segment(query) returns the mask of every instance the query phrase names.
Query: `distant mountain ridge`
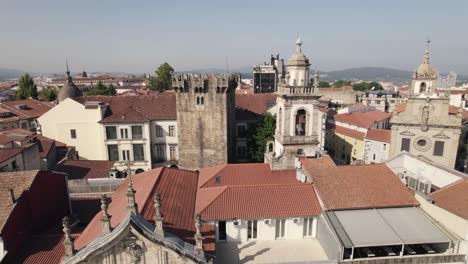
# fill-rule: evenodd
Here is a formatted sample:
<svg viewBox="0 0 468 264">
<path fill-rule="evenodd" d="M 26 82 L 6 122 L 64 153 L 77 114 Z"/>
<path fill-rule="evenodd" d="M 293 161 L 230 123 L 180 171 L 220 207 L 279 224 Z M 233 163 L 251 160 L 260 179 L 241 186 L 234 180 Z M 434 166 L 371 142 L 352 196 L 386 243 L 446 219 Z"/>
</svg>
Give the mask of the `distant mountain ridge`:
<svg viewBox="0 0 468 264">
<path fill-rule="evenodd" d="M 412 72 L 410 71 L 381 67 L 360 67 L 358 68 L 352 68 L 341 70 L 325 72 L 320 75 L 324 76 L 322 79 L 332 82 L 336 80 L 355 80 L 378 81 L 407 81 L 411 80 L 412 76 Z"/>
<path fill-rule="evenodd" d="M 23 73 L 23 71 L 18 70 L 14 69 L 4 68 L 0 67 L 0 81 L 5 80 L 12 79 L 20 77 Z"/>
</svg>

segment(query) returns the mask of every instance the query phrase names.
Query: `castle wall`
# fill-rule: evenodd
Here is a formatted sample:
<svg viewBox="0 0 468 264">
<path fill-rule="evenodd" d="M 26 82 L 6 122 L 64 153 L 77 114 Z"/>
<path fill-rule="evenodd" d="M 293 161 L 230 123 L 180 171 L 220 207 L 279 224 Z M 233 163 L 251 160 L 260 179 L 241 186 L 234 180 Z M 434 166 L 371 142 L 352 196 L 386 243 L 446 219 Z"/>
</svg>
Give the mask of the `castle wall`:
<svg viewBox="0 0 468 264">
<path fill-rule="evenodd" d="M 177 129 L 179 152 L 179 168 L 194 170 L 211 166 L 229 163 L 234 158 L 235 144 L 235 96 L 234 91 L 237 84 L 237 75 L 221 75 L 217 76 L 211 75 L 184 74 L 173 76 L 173 87 L 177 94 Z"/>
</svg>

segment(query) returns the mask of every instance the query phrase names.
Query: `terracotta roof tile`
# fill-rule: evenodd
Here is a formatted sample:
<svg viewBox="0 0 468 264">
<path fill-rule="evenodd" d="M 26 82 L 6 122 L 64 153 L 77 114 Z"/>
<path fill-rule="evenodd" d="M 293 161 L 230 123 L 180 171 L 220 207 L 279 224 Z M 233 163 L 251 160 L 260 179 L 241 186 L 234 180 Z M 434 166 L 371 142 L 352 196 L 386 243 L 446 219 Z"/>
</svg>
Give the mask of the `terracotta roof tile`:
<svg viewBox="0 0 468 264">
<path fill-rule="evenodd" d="M 139 212 L 149 221 L 153 221 L 154 213 L 154 204 L 153 197 L 159 192 L 161 196 L 161 209 L 164 216 L 164 227 L 167 232 L 171 232 L 189 243 L 194 243 L 193 237 L 195 233 L 194 214 L 198 176 L 196 172 L 162 167 L 156 169 L 132 176 L 133 182 L 133 186 L 136 191 L 136 200 Z M 127 201 L 126 195 L 128 180 L 126 178 L 112 195 L 108 211 L 111 216 L 111 225 L 114 227 L 120 223 L 127 213 L 126 208 Z M 101 234 L 102 225 L 99 219 L 101 215 L 97 214 L 81 235 L 76 241 L 75 245 L 77 249 L 81 249 Z M 209 252 L 213 252 L 215 247 L 214 240 L 214 226 L 209 224 L 202 224 L 202 231 L 204 238 L 204 249 Z"/>
<path fill-rule="evenodd" d="M 317 170 L 306 163 L 303 166 L 306 172 L 311 176 L 316 189 L 327 210 L 348 209 L 376 208 L 393 207 L 414 206 L 418 205 L 413 193 L 405 186 L 401 182 L 397 176 L 384 164 L 380 164 L 330 167 Z"/>
<path fill-rule="evenodd" d="M 114 163 L 113 161 L 99 160 L 66 160 L 60 164 L 57 164 L 55 171 L 62 172 L 69 174 L 68 178 L 69 180 L 80 179 L 109 178 L 109 173 L 112 168 Z"/>
<path fill-rule="evenodd" d="M 376 129 L 374 130 L 368 130 L 366 135 L 366 139 L 390 143 L 391 141 L 391 130 Z"/>
<path fill-rule="evenodd" d="M 27 148 L 23 147 L 15 147 L 13 148 L 0 148 L 0 162 L 3 162 L 9 159 L 14 157 L 22 152 Z"/>
<path fill-rule="evenodd" d="M 29 119 L 36 118 L 40 116 L 45 113 L 53 107 L 51 104 L 43 102 L 33 99 L 28 100 L 6 101 L 0 103 L 0 109 L 2 109 L 12 113 L 13 115 L 12 117 L 0 118 L 0 122 L 12 122 L 10 121 Z M 15 107 L 19 105 L 26 105 L 26 109 L 19 109 Z"/>
<path fill-rule="evenodd" d="M 312 184 L 303 183 L 294 185 L 265 185 L 235 186 L 225 187 L 224 190 L 218 190 L 218 195 L 213 194 L 211 189 L 223 188 L 223 187 L 207 188 L 200 189 L 201 200 L 208 206 L 198 206 L 199 211 L 196 213 L 201 213 L 203 219 L 211 220 L 232 219 L 247 219 L 270 218 L 295 217 L 308 216 L 316 216 L 320 214 L 321 209 Z"/>
<path fill-rule="evenodd" d="M 340 134 L 354 138 L 362 140 L 365 138 L 365 133 L 351 129 L 340 126 L 327 123 L 326 126 L 327 129 L 335 132 L 336 133 Z"/>
<path fill-rule="evenodd" d="M 75 100 L 83 104 L 87 101 L 96 101 L 108 104 L 108 107 L 104 117 L 100 122 L 103 123 L 138 122 L 145 122 L 151 120 L 176 120 L 176 98 L 175 93 L 168 92 L 166 93 L 160 93 L 156 95 L 140 96 L 88 96 L 73 98 Z"/>
<path fill-rule="evenodd" d="M 16 198 L 19 198 L 22 194 L 24 190 L 28 190 L 39 171 L 37 170 L 32 171 L 6 172 L 0 173 L 0 201 L 2 201 L 0 204 L 0 233 L 13 207 L 10 201 L 9 196 L 9 189 L 12 188 Z"/>
<path fill-rule="evenodd" d="M 465 219 L 468 219 L 468 179 L 465 178 L 428 195 L 434 202 L 434 204 L 448 211 Z"/>
<path fill-rule="evenodd" d="M 333 119 L 338 122 L 341 122 L 361 127 L 368 129 L 375 123 L 386 119 L 390 119 L 391 114 L 378 110 L 371 110 L 373 111 L 361 112 L 355 112 L 333 115 Z"/>
<path fill-rule="evenodd" d="M 261 115 L 265 113 L 272 107 L 276 105 L 276 101 L 277 95 L 269 93 L 263 93 L 259 94 L 236 94 L 236 108 L 246 110 L 256 114 Z"/>
</svg>

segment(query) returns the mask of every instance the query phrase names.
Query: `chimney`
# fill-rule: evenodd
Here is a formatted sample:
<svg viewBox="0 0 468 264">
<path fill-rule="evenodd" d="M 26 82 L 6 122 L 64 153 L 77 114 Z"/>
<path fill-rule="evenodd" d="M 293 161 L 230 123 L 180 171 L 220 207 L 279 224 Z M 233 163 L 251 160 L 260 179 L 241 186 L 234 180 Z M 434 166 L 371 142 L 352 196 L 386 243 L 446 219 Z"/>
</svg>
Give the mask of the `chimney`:
<svg viewBox="0 0 468 264">
<path fill-rule="evenodd" d="M 10 201 L 13 206 L 16 202 L 16 198 L 15 197 L 13 188 L 9 188 L 8 190 L 9 196 Z"/>
</svg>

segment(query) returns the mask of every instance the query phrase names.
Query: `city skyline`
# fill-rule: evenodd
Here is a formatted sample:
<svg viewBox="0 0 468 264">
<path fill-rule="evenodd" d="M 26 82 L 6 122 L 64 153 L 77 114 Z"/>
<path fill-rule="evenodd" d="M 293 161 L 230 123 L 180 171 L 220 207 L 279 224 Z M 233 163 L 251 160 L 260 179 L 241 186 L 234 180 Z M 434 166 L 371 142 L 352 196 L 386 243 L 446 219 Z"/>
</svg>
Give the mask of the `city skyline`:
<svg viewBox="0 0 468 264">
<path fill-rule="evenodd" d="M 294 50 L 295 39 L 299 34 L 303 41 L 303 52 L 311 59 L 312 68 L 325 71 L 367 66 L 386 67 L 404 70 L 414 70 L 421 61 L 427 37 L 431 39 L 431 60 L 440 72 L 454 71 L 460 74 L 468 74 L 468 63 L 465 57 L 468 44 L 468 36 L 461 35 L 467 3 L 463 1 L 454 1 L 449 4 L 433 1 L 388 1 L 384 3 L 368 1 L 343 1 L 285 2 L 275 1 L 250 3 L 242 1 L 234 3 L 202 1 L 195 3 L 180 1 L 174 3 L 141 1 L 136 2 L 115 1 L 63 3 L 51 0 L 38 3 L 31 1 L 11 1 L 0 12 L 0 23 L 4 40 L 0 45 L 3 51 L 0 55 L 0 67 L 36 72 L 62 72 L 67 58 L 73 72 L 90 71 L 143 72 L 152 73 L 159 64 L 167 61 L 178 71 L 226 67 L 226 57 L 229 57 L 229 68 L 233 70 L 251 66 L 269 60 L 269 55 L 278 53 L 286 60 Z"/>
</svg>

